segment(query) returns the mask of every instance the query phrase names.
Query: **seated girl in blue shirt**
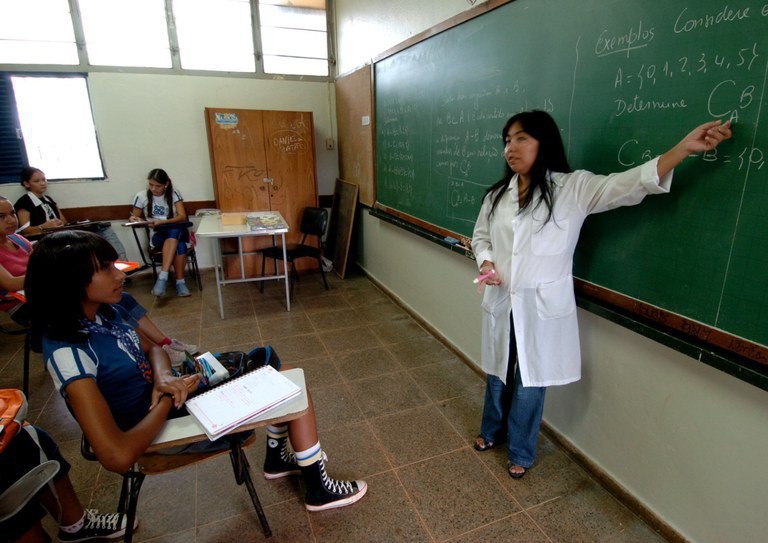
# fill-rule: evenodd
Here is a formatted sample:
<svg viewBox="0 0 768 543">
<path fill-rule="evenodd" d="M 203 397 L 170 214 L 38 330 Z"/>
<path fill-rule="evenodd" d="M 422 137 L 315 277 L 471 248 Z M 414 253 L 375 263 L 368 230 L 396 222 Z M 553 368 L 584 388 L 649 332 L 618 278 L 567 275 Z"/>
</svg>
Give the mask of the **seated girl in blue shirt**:
<svg viewBox="0 0 768 543">
<path fill-rule="evenodd" d="M 126 323 L 112 305 L 121 300 L 125 275 L 114 267 L 115 251 L 107 242 L 90 232 L 64 231 L 47 236 L 38 242 L 30 258 L 25 287 L 35 328 L 43 334 L 43 358 L 56 387 L 68 403 L 101 464 L 107 469 L 120 473 L 127 471 L 144 452 L 160 431 L 172 410 L 181 408 L 190 393 L 199 387 L 198 375 L 178 377 L 173 374 L 167 352 Z M 327 476 L 318 437 L 313 405 L 310 398 L 307 414 L 284 425 L 267 428 L 268 443 L 264 474 L 268 480 L 301 473 L 304 477 L 307 489 L 305 506 L 310 512 L 349 505 L 362 498 L 368 488 L 364 481 L 338 481 Z M 294 454 L 288 447 L 289 438 Z"/>
</svg>

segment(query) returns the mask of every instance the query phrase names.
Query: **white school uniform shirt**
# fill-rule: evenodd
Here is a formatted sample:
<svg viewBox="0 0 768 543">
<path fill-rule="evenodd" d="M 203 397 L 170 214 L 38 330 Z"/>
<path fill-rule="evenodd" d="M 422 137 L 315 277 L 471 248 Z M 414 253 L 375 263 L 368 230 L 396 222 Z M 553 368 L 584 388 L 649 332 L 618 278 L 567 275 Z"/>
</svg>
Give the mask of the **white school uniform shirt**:
<svg viewBox="0 0 768 543">
<path fill-rule="evenodd" d="M 513 316 L 521 379 L 524 386 L 549 386 L 566 384 L 581 379 L 581 364 L 577 317 L 572 272 L 573 255 L 583 222 L 588 215 L 638 203 L 648 194 L 668 192 L 672 182 L 672 171 L 660 180 L 657 174 L 657 158 L 625 172 L 604 176 L 581 170 L 570 173 L 553 173 L 553 218 L 547 222 L 547 207 L 543 204 L 536 207 L 537 193 L 529 209 L 519 214 L 517 176 L 513 178 L 490 219 L 492 195 L 484 199 L 474 230 L 472 244 L 478 267 L 486 260 L 493 262 L 502 282 L 500 286 L 485 286 L 483 301 L 481 365 L 485 372 L 506 380 L 510 337 L 510 309 Z"/>
<path fill-rule="evenodd" d="M 153 200 L 152 204 L 153 208 L 153 219 L 164 220 L 169 218 L 170 212 L 165 198 L 165 194 L 158 196 L 152 196 Z M 147 219 L 147 205 L 148 201 L 147 196 L 147 191 L 143 190 L 136 194 L 133 203 L 133 207 L 141 209 Z M 184 200 L 178 191 L 174 189 L 172 201 L 174 206 L 178 202 Z"/>
</svg>

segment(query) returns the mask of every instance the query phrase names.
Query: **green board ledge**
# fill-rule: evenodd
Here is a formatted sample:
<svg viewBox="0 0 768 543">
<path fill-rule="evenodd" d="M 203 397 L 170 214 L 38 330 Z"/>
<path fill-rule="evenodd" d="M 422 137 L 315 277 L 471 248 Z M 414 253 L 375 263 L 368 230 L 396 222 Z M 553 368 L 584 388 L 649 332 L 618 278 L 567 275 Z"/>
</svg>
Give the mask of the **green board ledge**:
<svg viewBox="0 0 768 543">
<path fill-rule="evenodd" d="M 575 277 L 574 282 L 578 307 L 600 316 L 757 387 L 768 391 L 768 347 L 752 342 L 699 322 Z M 381 204 L 377 203 L 368 211 L 371 215 L 401 228 L 470 259 L 475 259 L 470 247 L 470 238 L 429 223 Z"/>
</svg>

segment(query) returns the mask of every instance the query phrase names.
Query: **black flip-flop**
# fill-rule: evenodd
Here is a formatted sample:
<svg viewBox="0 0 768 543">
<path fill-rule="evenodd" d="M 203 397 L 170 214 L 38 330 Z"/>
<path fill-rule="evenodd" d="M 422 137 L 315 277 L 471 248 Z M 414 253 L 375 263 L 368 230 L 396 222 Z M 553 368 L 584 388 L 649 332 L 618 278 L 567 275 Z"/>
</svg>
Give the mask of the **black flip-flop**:
<svg viewBox="0 0 768 543">
<path fill-rule="evenodd" d="M 527 468 L 525 468 L 521 466 L 514 464 L 516 465 L 509 466 L 508 470 L 509 476 L 515 479 L 520 479 L 525 476 L 527 472 Z M 516 467 L 524 469 L 523 470 L 523 471 L 519 473 L 515 472 L 512 472 L 512 467 Z"/>
<path fill-rule="evenodd" d="M 478 436 L 474 442 L 473 447 L 476 451 L 481 452 L 487 451 L 495 447 L 496 443 L 492 441 L 485 440 L 482 436 Z M 483 444 L 481 446 L 478 442 L 478 440 L 482 440 Z"/>
</svg>

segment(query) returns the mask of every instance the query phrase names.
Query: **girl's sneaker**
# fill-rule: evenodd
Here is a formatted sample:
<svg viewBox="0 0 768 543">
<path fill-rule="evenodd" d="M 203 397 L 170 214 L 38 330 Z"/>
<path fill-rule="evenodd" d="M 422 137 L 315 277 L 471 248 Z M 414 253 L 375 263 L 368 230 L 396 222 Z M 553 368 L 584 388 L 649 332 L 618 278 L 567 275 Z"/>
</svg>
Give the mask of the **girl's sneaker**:
<svg viewBox="0 0 768 543">
<path fill-rule="evenodd" d="M 180 297 L 186 297 L 191 296 L 191 293 L 187 286 L 185 282 L 181 281 L 183 282 L 178 282 L 176 283 L 176 287 L 177 295 Z"/>
<path fill-rule="evenodd" d="M 100 540 L 109 540 L 121 538 L 125 535 L 127 521 L 127 517 L 122 513 L 99 514 L 97 510 L 85 510 L 85 524 L 81 529 L 74 533 L 67 533 L 61 530 L 58 533 L 58 540 L 61 542 L 73 543 Z M 134 522 L 134 529 L 138 523 Z"/>
</svg>

